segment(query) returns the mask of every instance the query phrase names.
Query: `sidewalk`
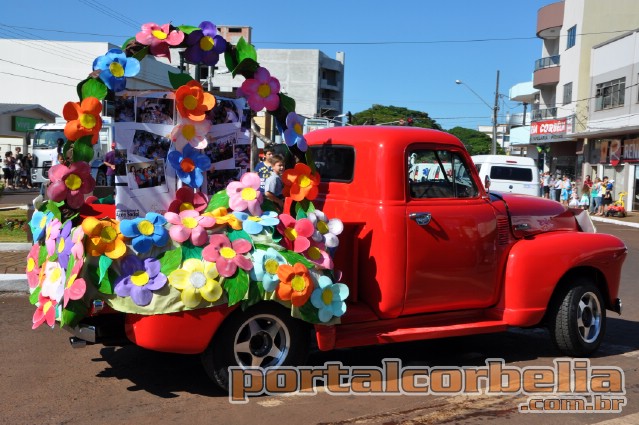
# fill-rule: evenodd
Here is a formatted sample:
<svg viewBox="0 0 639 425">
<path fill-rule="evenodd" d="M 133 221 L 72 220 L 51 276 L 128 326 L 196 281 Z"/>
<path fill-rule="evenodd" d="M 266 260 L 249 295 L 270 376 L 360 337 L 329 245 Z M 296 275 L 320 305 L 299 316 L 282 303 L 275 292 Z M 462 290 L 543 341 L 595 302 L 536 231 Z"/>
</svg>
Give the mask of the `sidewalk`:
<svg viewBox="0 0 639 425">
<path fill-rule="evenodd" d="M 0 292 L 28 292 L 28 286 L 25 272 L 26 262 L 26 258 L 31 247 L 31 243 L 0 243 Z M 625 218 L 590 216 L 595 225 L 599 222 L 621 225 L 630 227 L 639 228 L 639 213 L 634 212 Z"/>
</svg>

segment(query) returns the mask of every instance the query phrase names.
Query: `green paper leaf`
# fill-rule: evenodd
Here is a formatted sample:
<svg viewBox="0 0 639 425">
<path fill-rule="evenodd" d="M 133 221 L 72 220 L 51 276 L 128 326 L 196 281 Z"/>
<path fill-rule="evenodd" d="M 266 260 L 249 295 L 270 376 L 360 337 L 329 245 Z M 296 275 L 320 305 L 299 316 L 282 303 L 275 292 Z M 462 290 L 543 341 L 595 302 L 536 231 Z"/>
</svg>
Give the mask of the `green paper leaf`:
<svg viewBox="0 0 639 425">
<path fill-rule="evenodd" d="M 300 254 L 294 252 L 289 250 L 284 251 L 279 252 L 287 261 L 290 265 L 294 265 L 297 263 L 301 263 L 305 266 L 310 269 L 314 267 L 314 264 Z"/>
<path fill-rule="evenodd" d="M 248 241 L 252 244 L 252 240 L 249 234 L 243 230 L 230 230 L 227 235 L 230 241 L 232 242 L 238 239 L 244 239 Z"/>
<path fill-rule="evenodd" d="M 35 288 L 33 293 L 30 294 L 29 299 L 30 303 L 33 305 L 34 305 L 38 302 L 39 298 L 39 293 L 40 295 L 41 290 L 40 286 L 39 286 Z"/>
<path fill-rule="evenodd" d="M 74 267 L 75 263 L 75 256 L 70 254 L 68 263 L 65 278 L 66 276 L 66 282 L 68 282 Z"/>
<path fill-rule="evenodd" d="M 176 248 L 165 252 L 159 260 L 161 265 L 161 273 L 167 276 L 181 265 L 183 252 L 181 246 Z"/>
<path fill-rule="evenodd" d="M 176 27 L 185 34 L 189 34 L 197 30 L 201 30 L 201 28 L 195 26 L 185 25 L 181 25 Z"/>
<path fill-rule="evenodd" d="M 256 61 L 250 58 L 246 58 L 239 63 L 232 71 L 232 76 L 234 77 L 239 74 L 243 76 L 248 79 L 253 77 L 255 73 L 260 66 Z"/>
<path fill-rule="evenodd" d="M 76 162 L 84 161 L 85 162 L 90 163 L 93 158 L 94 154 L 93 146 L 91 142 L 92 136 L 85 136 L 75 141 L 73 148 L 73 161 Z"/>
<path fill-rule="evenodd" d="M 108 89 L 106 85 L 100 79 L 92 78 L 87 80 L 82 84 L 81 89 L 81 99 L 85 99 L 89 97 L 94 97 L 102 101 L 106 97 L 108 93 Z"/>
<path fill-rule="evenodd" d="M 238 53 L 238 60 L 240 64 L 246 59 L 250 59 L 257 62 L 257 53 L 255 47 L 249 43 L 242 37 L 241 37 L 236 46 Z"/>
<path fill-rule="evenodd" d="M 107 272 L 113 261 L 113 260 L 105 255 L 101 255 L 99 259 L 99 278 L 98 282 L 101 283 L 104 278 L 107 274 Z"/>
<path fill-rule="evenodd" d="M 249 287 L 249 278 L 247 273 L 242 269 L 238 269 L 234 276 L 229 278 L 225 278 L 223 283 L 223 287 L 226 291 L 228 296 L 228 305 L 231 306 L 236 304 L 244 299 L 247 295 Z"/>
<path fill-rule="evenodd" d="M 73 327 L 83 318 L 87 315 L 89 310 L 86 304 L 80 300 L 71 300 L 67 305 L 62 311 L 61 326 L 66 325 Z"/>
<path fill-rule="evenodd" d="M 149 53 L 149 46 L 145 46 L 145 47 L 141 49 L 133 55 L 133 58 L 137 59 L 138 61 L 142 61 L 147 54 Z"/>
<path fill-rule="evenodd" d="M 52 213 L 54 217 L 60 221 L 62 221 L 62 215 L 60 210 L 56 203 L 52 202 L 47 202 L 47 207 L 48 211 Z"/>
<path fill-rule="evenodd" d="M 229 197 L 225 189 L 214 194 L 204 212 L 211 212 L 218 208 L 222 207 L 229 209 Z"/>
<path fill-rule="evenodd" d="M 193 80 L 193 79 L 189 74 L 185 73 L 176 73 L 168 72 L 168 74 L 169 80 L 173 89 L 177 89 L 182 86 Z"/>
<path fill-rule="evenodd" d="M 98 290 L 101 293 L 105 294 L 110 295 L 114 294 L 113 285 L 117 277 L 115 273 L 112 269 L 109 269 L 107 273 L 102 277 L 99 283 Z"/>
<path fill-rule="evenodd" d="M 312 202 L 308 201 L 307 199 L 303 199 L 303 200 L 295 203 L 296 219 L 306 218 L 308 217 L 308 213 L 315 211 L 315 208 Z"/>
<path fill-rule="evenodd" d="M 263 211 L 274 211 L 279 213 L 278 206 L 273 202 L 265 198 L 264 198 L 263 202 L 261 206 Z"/>
<path fill-rule="evenodd" d="M 239 62 L 237 58 L 237 50 L 235 46 L 234 46 L 229 49 L 226 50 L 224 56 L 225 62 L 227 69 L 232 71 L 238 66 Z"/>
<path fill-rule="evenodd" d="M 247 298 L 242 303 L 241 307 L 243 311 L 249 307 L 259 302 L 264 300 L 265 296 L 265 292 L 262 286 L 261 282 L 250 281 L 249 285 Z"/>
<path fill-rule="evenodd" d="M 121 49 L 123 51 L 125 51 L 127 47 L 127 46 L 130 42 L 134 42 L 135 41 L 135 37 L 130 37 L 122 44 Z"/>
<path fill-rule="evenodd" d="M 48 255 L 46 246 L 42 245 L 40 248 L 39 252 L 38 261 L 38 266 L 41 267 L 43 266 L 47 258 L 47 254 Z"/>
<path fill-rule="evenodd" d="M 182 262 L 188 259 L 193 258 L 200 260 L 202 259 L 202 253 L 203 247 L 199 246 L 195 246 L 189 242 L 184 242 L 182 245 Z"/>
<path fill-rule="evenodd" d="M 294 99 L 282 93 L 279 93 L 278 95 L 280 99 L 280 108 L 281 108 L 285 109 L 287 113 L 293 112 L 295 111 L 296 103 Z"/>
<path fill-rule="evenodd" d="M 322 323 L 319 318 L 318 314 L 319 310 L 313 306 L 309 299 L 305 304 L 298 308 L 298 313 L 299 311 L 300 317 L 305 321 L 314 324 Z"/>
</svg>

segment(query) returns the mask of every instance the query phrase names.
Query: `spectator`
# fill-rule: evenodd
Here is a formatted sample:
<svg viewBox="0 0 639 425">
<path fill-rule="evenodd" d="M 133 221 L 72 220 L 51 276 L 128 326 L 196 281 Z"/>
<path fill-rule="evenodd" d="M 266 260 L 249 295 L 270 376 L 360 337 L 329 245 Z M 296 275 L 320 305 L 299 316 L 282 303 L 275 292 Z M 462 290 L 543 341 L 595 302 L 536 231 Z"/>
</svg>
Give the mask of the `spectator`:
<svg viewBox="0 0 639 425">
<path fill-rule="evenodd" d="M 259 176 L 261 180 L 260 190 L 264 193 L 265 182 L 267 178 L 271 175 L 272 171 L 272 159 L 274 152 L 274 147 L 266 146 L 263 150 L 264 156 L 264 160 L 257 164 L 254 170 Z"/>
<path fill-rule="evenodd" d="M 283 187 L 283 183 L 280 177 L 284 169 L 284 158 L 280 155 L 276 154 L 271 156 L 272 170 L 272 174 L 266 179 L 264 191 L 265 191 L 265 197 L 278 206 L 280 214 L 283 210 L 284 204 L 284 198 L 282 194 Z"/>
<path fill-rule="evenodd" d="M 103 163 L 106 167 L 107 186 L 115 186 L 115 179 L 116 171 L 115 173 L 116 165 L 116 161 L 115 142 L 113 142 L 111 146 L 111 150 L 106 154 L 104 158 Z"/>
</svg>

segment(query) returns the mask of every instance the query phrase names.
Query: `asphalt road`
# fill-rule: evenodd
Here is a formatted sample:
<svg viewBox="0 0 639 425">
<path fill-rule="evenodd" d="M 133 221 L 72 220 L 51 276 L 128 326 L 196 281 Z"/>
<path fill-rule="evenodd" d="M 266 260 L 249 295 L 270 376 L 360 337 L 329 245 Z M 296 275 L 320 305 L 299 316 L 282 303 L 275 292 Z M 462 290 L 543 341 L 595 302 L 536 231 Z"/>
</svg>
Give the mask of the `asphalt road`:
<svg viewBox="0 0 639 425">
<path fill-rule="evenodd" d="M 292 395 L 254 397 L 245 405 L 230 404 L 227 396 L 214 388 L 205 376 L 198 357 L 152 352 L 132 346 L 120 348 L 93 346 L 75 350 L 70 348 L 67 333 L 59 329 L 40 328 L 34 331 L 29 327 L 33 310 L 24 294 L 0 294 L 0 423 L 23 424 L 100 424 L 125 423 L 148 424 L 180 423 L 339 424 L 482 424 L 489 420 L 497 425 L 517 421 L 518 425 L 535 424 L 639 424 L 639 291 L 635 282 L 639 272 L 639 229 L 598 223 L 598 230 L 620 236 L 630 249 L 623 272 L 621 294 L 624 305 L 623 317 L 609 311 L 608 331 L 603 345 L 591 361 L 596 366 L 616 366 L 624 371 L 627 403 L 620 414 L 547 414 L 519 413 L 518 405 L 526 400 L 525 396 L 454 395 L 448 396 L 333 396 L 321 390 L 316 396 Z M 558 355 L 544 330 L 512 330 L 506 333 L 314 353 L 309 360 L 311 365 L 321 365 L 328 361 L 338 361 L 351 366 L 380 365 L 383 358 L 400 358 L 405 366 L 483 366 L 487 358 L 503 358 L 508 366 L 551 366 Z"/>
</svg>

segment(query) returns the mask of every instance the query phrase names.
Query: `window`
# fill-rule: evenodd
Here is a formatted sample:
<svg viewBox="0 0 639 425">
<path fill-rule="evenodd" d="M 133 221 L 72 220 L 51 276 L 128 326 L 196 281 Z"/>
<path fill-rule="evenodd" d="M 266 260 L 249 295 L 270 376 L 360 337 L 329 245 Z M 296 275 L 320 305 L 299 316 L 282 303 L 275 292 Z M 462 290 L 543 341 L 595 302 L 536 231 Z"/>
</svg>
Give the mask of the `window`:
<svg viewBox="0 0 639 425">
<path fill-rule="evenodd" d="M 351 182 L 353 179 L 355 155 L 355 150 L 351 147 L 331 145 L 315 146 L 311 147 L 315 165 L 321 177 L 321 182 Z"/>
<path fill-rule="evenodd" d="M 490 172 L 490 178 L 497 180 L 506 180 L 526 182 L 532 182 L 533 178 L 532 169 L 528 168 L 523 168 L 507 166 L 500 166 L 492 165 Z"/>
<path fill-rule="evenodd" d="M 596 86 L 595 110 L 602 110 L 622 106 L 624 105 L 625 97 L 625 77 L 598 84 Z"/>
<path fill-rule="evenodd" d="M 563 96 L 563 105 L 566 105 L 571 103 L 572 99 L 572 82 L 564 85 Z"/>
<path fill-rule="evenodd" d="M 575 25 L 568 30 L 567 40 L 567 44 L 566 49 L 568 49 L 574 46 L 576 42 L 576 25 Z"/>
<path fill-rule="evenodd" d="M 478 196 L 478 192 L 468 168 L 457 153 L 446 151 L 422 150 L 414 150 L 409 154 L 407 167 L 410 198 L 472 198 Z"/>
</svg>

